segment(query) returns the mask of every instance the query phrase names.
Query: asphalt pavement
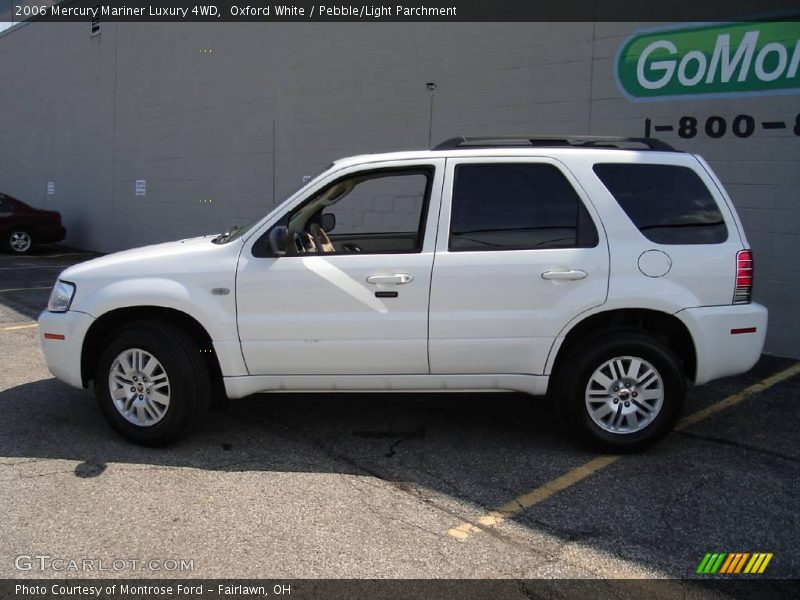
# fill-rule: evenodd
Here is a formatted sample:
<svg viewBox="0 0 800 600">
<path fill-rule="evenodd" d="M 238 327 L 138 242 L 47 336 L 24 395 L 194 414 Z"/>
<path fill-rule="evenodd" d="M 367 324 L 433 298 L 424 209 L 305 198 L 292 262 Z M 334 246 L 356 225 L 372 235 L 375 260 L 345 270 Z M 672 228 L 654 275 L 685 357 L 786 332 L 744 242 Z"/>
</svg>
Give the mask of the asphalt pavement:
<svg viewBox="0 0 800 600">
<path fill-rule="evenodd" d="M 800 440 L 800 374 L 790 371 L 797 361 L 765 356 L 751 372 L 690 390 L 686 416 L 713 406 L 706 417 L 675 432 L 651 451 L 604 460 L 571 439 L 548 401 L 517 394 L 263 394 L 217 406 L 198 433 L 166 449 L 147 449 L 124 442 L 106 425 L 89 390 L 76 390 L 52 378 L 43 361 L 35 321 L 61 268 L 92 256 L 59 246 L 25 257 L 0 256 L 0 577 L 96 577 L 481 578 L 599 577 L 606 578 L 695 578 L 687 584 L 701 591 L 705 581 L 723 576 L 694 573 L 707 552 L 773 553 L 762 578 L 797 578 L 800 574 Z M 55 568 L 54 559 L 103 562 L 127 561 L 121 570 L 72 572 Z M 497 517 L 496 509 L 521 500 L 519 509 Z"/>
</svg>

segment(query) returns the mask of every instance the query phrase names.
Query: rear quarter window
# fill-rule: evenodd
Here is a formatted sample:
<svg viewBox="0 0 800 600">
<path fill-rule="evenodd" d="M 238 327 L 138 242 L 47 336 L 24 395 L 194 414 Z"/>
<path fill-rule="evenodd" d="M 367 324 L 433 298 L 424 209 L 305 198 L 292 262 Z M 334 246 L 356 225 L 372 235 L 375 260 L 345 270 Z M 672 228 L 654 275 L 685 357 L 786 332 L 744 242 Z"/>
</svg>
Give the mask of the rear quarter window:
<svg viewBox="0 0 800 600">
<path fill-rule="evenodd" d="M 707 187 L 696 173 L 688 167 L 670 165 L 600 163 L 593 165 L 593 170 L 640 232 L 650 241 L 660 244 L 671 245 L 694 244 L 715 244 L 725 242 L 728 236 L 726 225 L 716 202 Z"/>
</svg>

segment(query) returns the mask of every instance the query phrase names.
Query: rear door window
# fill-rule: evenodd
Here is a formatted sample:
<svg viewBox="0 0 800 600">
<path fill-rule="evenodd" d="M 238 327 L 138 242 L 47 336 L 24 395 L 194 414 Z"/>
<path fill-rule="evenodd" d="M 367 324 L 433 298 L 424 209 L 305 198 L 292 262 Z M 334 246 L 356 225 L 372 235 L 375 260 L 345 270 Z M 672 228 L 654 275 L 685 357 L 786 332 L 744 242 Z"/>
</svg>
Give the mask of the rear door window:
<svg viewBox="0 0 800 600">
<path fill-rule="evenodd" d="M 722 215 L 716 202 L 707 187 L 696 173 L 688 167 L 669 165 L 599 163 L 594 165 L 593 170 L 640 232 L 650 241 L 660 244 L 671 245 L 724 243 L 728 236 L 727 229 Z"/>
<path fill-rule="evenodd" d="M 464 164 L 456 167 L 451 216 L 449 246 L 449 251 L 496 251 L 591 247 L 598 245 L 598 233 L 592 220 L 577 193 L 561 171 L 553 165 L 541 163 L 493 164 Z"/>
</svg>

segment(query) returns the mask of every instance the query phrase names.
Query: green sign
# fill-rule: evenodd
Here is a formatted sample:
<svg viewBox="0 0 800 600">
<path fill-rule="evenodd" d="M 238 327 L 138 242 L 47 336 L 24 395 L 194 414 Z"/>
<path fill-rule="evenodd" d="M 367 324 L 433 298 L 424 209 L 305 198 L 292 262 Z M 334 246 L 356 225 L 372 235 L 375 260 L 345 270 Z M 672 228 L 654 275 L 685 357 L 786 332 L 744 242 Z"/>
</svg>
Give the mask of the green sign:
<svg viewBox="0 0 800 600">
<path fill-rule="evenodd" d="M 617 59 L 616 74 L 622 89 L 630 96 L 637 99 L 661 98 L 665 97 L 775 92 L 780 90 L 800 93 L 800 20 L 782 20 L 762 22 L 731 23 L 700 27 L 665 30 L 634 35 L 623 47 Z"/>
</svg>

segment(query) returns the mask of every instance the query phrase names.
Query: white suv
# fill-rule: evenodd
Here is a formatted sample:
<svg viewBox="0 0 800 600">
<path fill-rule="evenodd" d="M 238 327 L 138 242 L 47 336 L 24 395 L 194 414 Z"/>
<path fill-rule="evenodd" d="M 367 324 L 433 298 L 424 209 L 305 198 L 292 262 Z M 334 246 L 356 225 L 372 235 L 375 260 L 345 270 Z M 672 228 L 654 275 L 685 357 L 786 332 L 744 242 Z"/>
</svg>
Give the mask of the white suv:
<svg viewBox="0 0 800 600">
<path fill-rule="evenodd" d="M 759 359 L 766 333 L 767 309 L 750 301 L 754 263 L 740 222 L 722 185 L 703 159 L 650 139 L 573 137 L 565 138 L 455 138 L 431 150 L 369 155 L 341 159 L 257 223 L 208 236 L 123 251 L 71 267 L 61 273 L 39 322 L 45 357 L 53 375 L 78 388 L 93 383 L 99 404 L 112 426 L 129 440 L 148 445 L 164 444 L 199 424 L 216 390 L 233 399 L 269 391 L 516 391 L 549 396 L 579 435 L 608 449 L 639 449 L 664 436 L 679 417 L 687 386 L 746 371 Z"/>
</svg>

